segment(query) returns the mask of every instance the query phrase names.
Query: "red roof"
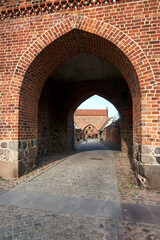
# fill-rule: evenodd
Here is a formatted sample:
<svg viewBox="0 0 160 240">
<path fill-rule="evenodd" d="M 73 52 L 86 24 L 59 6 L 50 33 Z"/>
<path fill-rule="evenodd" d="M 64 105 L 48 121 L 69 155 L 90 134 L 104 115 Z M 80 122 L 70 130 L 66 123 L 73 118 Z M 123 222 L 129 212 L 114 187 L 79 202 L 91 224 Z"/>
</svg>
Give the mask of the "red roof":
<svg viewBox="0 0 160 240">
<path fill-rule="evenodd" d="M 108 108 L 104 109 L 77 109 L 74 114 L 76 116 L 108 116 Z"/>
</svg>

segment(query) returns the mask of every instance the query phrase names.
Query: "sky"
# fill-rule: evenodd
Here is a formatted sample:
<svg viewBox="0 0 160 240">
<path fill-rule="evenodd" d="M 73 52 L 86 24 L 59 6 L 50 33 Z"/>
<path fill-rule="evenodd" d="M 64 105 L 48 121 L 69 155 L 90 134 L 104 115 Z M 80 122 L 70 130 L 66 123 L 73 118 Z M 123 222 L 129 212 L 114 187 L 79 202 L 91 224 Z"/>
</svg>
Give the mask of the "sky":
<svg viewBox="0 0 160 240">
<path fill-rule="evenodd" d="M 79 109 L 106 109 L 107 106 L 108 108 L 109 117 L 110 117 L 114 116 L 118 114 L 118 112 L 114 106 L 110 102 L 103 98 L 97 95 L 95 95 L 89 98 L 81 104 L 78 108 Z"/>
</svg>

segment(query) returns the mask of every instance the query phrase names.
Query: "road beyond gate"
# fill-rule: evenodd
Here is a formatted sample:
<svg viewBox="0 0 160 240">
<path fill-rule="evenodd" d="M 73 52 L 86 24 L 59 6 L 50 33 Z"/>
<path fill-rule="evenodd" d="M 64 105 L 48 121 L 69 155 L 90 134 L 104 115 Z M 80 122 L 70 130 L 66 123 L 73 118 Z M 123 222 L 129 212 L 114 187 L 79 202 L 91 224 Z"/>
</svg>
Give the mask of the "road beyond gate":
<svg viewBox="0 0 160 240">
<path fill-rule="evenodd" d="M 41 174 L 20 185 L 12 190 L 0 196 L 0 239 L 13 239 L 17 240 L 42 239 L 48 239 L 61 240 L 66 239 L 73 240 L 124 240 L 120 200 L 118 191 L 117 182 L 114 159 L 114 151 L 109 151 L 106 147 L 99 143 L 90 143 L 80 145 L 79 152 L 55 165 L 48 170 Z M 81 151 L 85 148 L 84 152 Z"/>
</svg>

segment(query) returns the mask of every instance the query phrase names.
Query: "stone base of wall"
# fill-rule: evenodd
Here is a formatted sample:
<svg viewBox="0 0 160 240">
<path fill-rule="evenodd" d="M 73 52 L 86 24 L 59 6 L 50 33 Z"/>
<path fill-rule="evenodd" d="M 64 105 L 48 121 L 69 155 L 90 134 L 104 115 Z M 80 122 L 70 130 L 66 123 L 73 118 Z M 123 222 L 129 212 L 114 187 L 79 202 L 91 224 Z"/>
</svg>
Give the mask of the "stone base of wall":
<svg viewBox="0 0 160 240">
<path fill-rule="evenodd" d="M 135 164 L 136 168 L 136 176 L 138 181 L 141 186 L 147 186 L 154 189 L 160 190 L 159 178 L 160 174 L 160 147 L 155 146 L 141 145 L 135 144 L 134 147 Z"/>
<path fill-rule="evenodd" d="M 6 179 L 16 178 L 22 176 L 36 164 L 37 150 L 37 140 L 35 139 L 30 139 L 32 140 L 14 141 L 1 141 L 0 144 L 0 176 Z"/>
<path fill-rule="evenodd" d="M 139 165 L 139 172 L 141 176 L 145 178 L 149 187 L 155 189 L 160 190 L 160 185 L 159 181 L 160 177 L 160 165 Z"/>
<path fill-rule="evenodd" d="M 18 162 L 12 162 L 0 161 L 0 176 L 5 179 L 11 179 L 18 178 Z"/>
</svg>

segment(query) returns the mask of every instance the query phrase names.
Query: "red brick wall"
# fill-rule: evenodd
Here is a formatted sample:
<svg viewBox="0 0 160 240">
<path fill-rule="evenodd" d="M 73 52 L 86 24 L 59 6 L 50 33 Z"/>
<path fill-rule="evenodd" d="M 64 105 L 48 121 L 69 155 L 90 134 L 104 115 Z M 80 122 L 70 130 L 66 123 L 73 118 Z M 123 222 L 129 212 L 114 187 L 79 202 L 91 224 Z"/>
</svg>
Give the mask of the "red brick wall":
<svg viewBox="0 0 160 240">
<path fill-rule="evenodd" d="M 55 11 L 55 13 L 48 13 L 46 7 L 38 5 L 41 12 L 37 13 L 31 2 L 27 3 L 30 8 L 24 11 L 30 11 L 28 15 L 23 15 L 23 9 L 20 11 L 16 9 L 10 14 L 11 18 L 7 18 L 11 7 L 15 5 L 23 7 L 24 3 L 8 1 L 1 9 L 0 40 L 0 72 L 1 86 L 0 90 L 1 94 L 0 137 L 1 141 L 11 141 L 37 139 L 38 132 L 37 128 L 38 116 L 38 103 L 43 86 L 51 73 L 61 64 L 71 57 L 83 51 L 91 53 L 99 57 L 105 58 L 117 67 L 124 77 L 129 87 L 131 93 L 133 105 L 133 140 L 135 153 L 138 151 L 142 154 L 140 158 L 143 163 L 148 163 L 157 164 L 154 157 L 159 156 L 155 148 L 159 146 L 160 133 L 159 129 L 160 125 L 159 105 L 160 89 L 160 32 L 159 28 L 160 18 L 160 4 L 159 0 L 127 1 L 123 3 L 110 3 L 88 6 L 82 6 L 77 9 L 72 8 Z M 145 157 L 146 152 L 138 148 L 139 145 L 150 146 L 150 159 Z M 12 18 L 12 14 L 18 15 Z"/>
<path fill-rule="evenodd" d="M 125 54 L 132 63 L 137 73 L 140 86 L 141 86 L 141 95 L 143 95 L 141 102 L 144 118 L 142 116 L 143 126 L 139 127 L 140 122 L 135 122 L 135 129 L 137 133 L 135 137 L 137 142 L 141 141 L 140 132 L 142 130 L 142 144 L 153 144 L 158 145 L 158 138 L 159 126 L 157 122 L 159 120 L 158 105 L 159 88 L 156 83 L 159 78 L 159 42 L 158 38 L 159 34 L 159 0 L 153 1 L 137 1 L 126 3 L 82 8 L 76 11 L 68 11 L 68 10 L 47 15 L 46 13 L 35 16 L 13 18 L 4 20 L 0 27 L 1 37 L 1 68 L 2 80 L 3 111 L 9 116 L 3 124 L 5 128 L 1 130 L 1 138 L 11 139 L 23 138 L 23 134 L 18 133 L 18 127 L 16 123 L 18 119 L 18 107 L 19 103 L 17 102 L 20 89 L 21 89 L 21 97 L 27 98 L 29 90 L 32 102 L 32 106 L 27 108 L 27 112 L 31 112 L 37 108 L 36 102 L 39 98 L 39 94 L 44 84 L 44 80 L 49 76 L 50 70 L 46 76 L 44 67 L 40 66 L 36 71 L 40 71 L 43 80 L 36 78 L 39 83 L 38 90 L 36 83 L 32 74 L 27 75 L 26 71 L 37 54 L 46 46 L 58 37 L 76 27 L 102 36 L 117 45 L 120 50 Z M 134 113 L 136 120 L 140 114 L 139 109 L 139 96 L 134 96 L 136 92 L 140 93 L 140 89 L 134 86 L 139 82 L 132 81 L 133 76 L 130 76 L 132 71 L 126 72 L 125 64 L 121 61 L 114 64 L 119 68 L 126 78 L 134 99 L 135 108 Z M 58 65 L 65 60 L 62 58 L 57 60 L 51 71 Z M 149 127 L 152 123 L 152 119 L 155 126 L 151 134 Z M 36 118 L 31 116 L 33 122 L 37 122 Z M 23 90 L 28 88 L 26 97 Z M 37 136 L 33 129 L 32 137 Z M 64 59 L 66 59 L 75 53 L 71 53 Z M 25 72 L 27 76 L 24 82 L 23 80 Z M 152 95 L 146 100 L 146 94 Z M 78 14 L 77 17 L 73 17 L 73 14 Z M 59 48 L 55 51 L 58 55 Z M 8 91 L 7 85 L 12 90 Z M 22 80 L 24 88 L 21 88 Z M 155 94 L 151 94 L 154 89 Z M 64 44 L 61 48 L 63 50 Z M 67 16 L 65 12 L 68 12 Z M 32 67 L 30 66 L 32 72 Z M 36 91 L 34 89 L 35 85 Z"/>
<path fill-rule="evenodd" d="M 107 127 L 103 130 L 103 141 L 120 145 L 121 144 L 121 140 L 120 125 L 120 121 L 117 121 L 113 123 Z"/>
</svg>

